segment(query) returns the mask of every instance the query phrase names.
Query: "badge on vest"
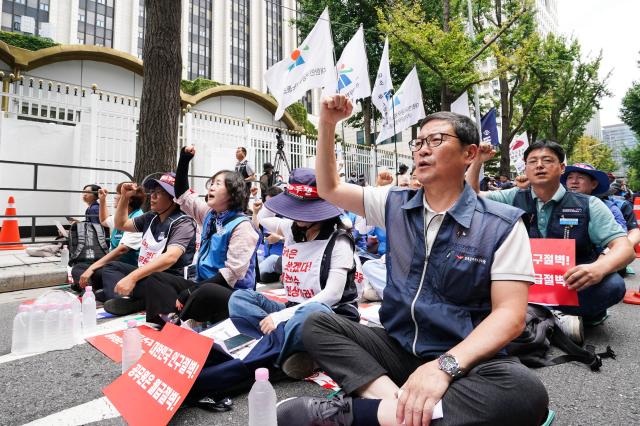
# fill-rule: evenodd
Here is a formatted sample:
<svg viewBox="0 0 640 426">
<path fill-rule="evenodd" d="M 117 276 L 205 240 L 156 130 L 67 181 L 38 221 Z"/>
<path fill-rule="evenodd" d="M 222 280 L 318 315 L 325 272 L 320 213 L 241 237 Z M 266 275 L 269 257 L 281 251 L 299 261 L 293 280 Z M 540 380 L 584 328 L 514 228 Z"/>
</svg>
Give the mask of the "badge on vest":
<svg viewBox="0 0 640 426">
<path fill-rule="evenodd" d="M 562 213 L 582 213 L 583 211 L 583 209 L 581 208 L 563 208 L 562 211 Z"/>
<path fill-rule="evenodd" d="M 579 223 L 579 219 L 577 218 L 566 218 L 562 217 L 564 218 L 560 218 L 559 222 L 561 226 L 577 226 Z"/>
</svg>

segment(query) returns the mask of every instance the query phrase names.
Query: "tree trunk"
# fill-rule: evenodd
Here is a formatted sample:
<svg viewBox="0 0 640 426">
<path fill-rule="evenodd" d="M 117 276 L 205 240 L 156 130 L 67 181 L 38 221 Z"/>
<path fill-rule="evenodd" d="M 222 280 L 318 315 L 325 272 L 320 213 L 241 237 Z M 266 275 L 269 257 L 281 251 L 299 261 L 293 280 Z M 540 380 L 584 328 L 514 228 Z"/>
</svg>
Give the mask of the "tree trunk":
<svg viewBox="0 0 640 426">
<path fill-rule="evenodd" d="M 441 111 L 450 111 L 451 109 L 451 105 L 453 100 L 451 98 L 452 96 L 448 86 L 444 81 L 441 85 Z"/>
<path fill-rule="evenodd" d="M 372 104 L 369 98 L 361 100 L 361 105 L 363 113 L 363 119 L 364 141 L 364 145 L 370 146 L 373 142 L 371 135 L 372 131 L 371 130 L 371 106 Z"/>
<path fill-rule="evenodd" d="M 507 76 L 503 74 L 499 76 L 500 97 L 501 109 L 501 133 L 500 156 L 500 173 L 510 177 L 510 164 L 509 147 L 511 139 L 510 135 L 511 131 L 511 123 L 510 116 L 511 112 L 509 106 L 509 90 Z"/>
<path fill-rule="evenodd" d="M 134 173 L 135 180 L 140 183 L 149 174 L 176 170 L 177 143 L 180 109 L 180 85 L 182 69 L 182 62 L 180 45 L 181 23 L 181 1 L 171 0 L 145 1 L 146 15 L 146 24 L 143 56 L 144 60 L 144 76 L 140 112 L 138 141 L 136 147 L 136 159 Z"/>
</svg>

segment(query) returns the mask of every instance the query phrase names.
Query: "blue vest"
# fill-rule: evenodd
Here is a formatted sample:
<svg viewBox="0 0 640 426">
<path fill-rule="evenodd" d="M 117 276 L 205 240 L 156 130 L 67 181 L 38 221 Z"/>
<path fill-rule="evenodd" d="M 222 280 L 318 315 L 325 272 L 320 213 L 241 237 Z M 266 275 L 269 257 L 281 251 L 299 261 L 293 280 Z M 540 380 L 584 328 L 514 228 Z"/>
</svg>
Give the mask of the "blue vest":
<svg viewBox="0 0 640 426">
<path fill-rule="evenodd" d="M 464 189 L 455 205 L 446 213 L 439 231 L 429 251 L 429 258 L 426 264 L 426 230 L 424 225 L 425 215 L 423 190 L 390 189 L 385 208 L 386 213 L 387 253 L 386 257 L 387 281 L 380 313 L 382 323 L 389 334 L 402 345 L 405 350 L 423 358 L 433 358 L 455 346 L 468 336 L 477 325 L 488 316 L 491 310 L 491 268 L 494 254 L 523 213 L 518 209 L 478 197 L 468 184 Z"/>
<path fill-rule="evenodd" d="M 215 276 L 219 269 L 224 267 L 227 256 L 229 243 L 232 233 L 236 226 L 250 218 L 241 213 L 228 219 L 223 224 L 224 229 L 220 232 L 215 229 L 209 229 L 209 225 L 213 216 L 214 212 L 209 212 L 202 223 L 204 223 L 201 241 L 201 245 L 198 253 L 197 268 L 197 281 L 201 281 Z M 246 275 L 235 283 L 234 289 L 255 289 L 255 255 L 252 255 L 250 263 Z"/>
<path fill-rule="evenodd" d="M 576 264 L 591 263 L 597 259 L 596 247 L 591 241 L 588 231 L 589 219 L 589 195 L 571 192 L 567 191 L 560 202 L 555 204 L 552 210 L 548 224 L 546 238 L 567 239 L 574 239 L 576 246 Z M 536 200 L 532 197 L 530 189 L 517 191 L 513 205 L 525 211 L 523 219 L 530 238 L 544 238 L 538 229 Z M 560 219 L 577 219 L 579 224 L 572 226 L 560 225 Z"/>
</svg>

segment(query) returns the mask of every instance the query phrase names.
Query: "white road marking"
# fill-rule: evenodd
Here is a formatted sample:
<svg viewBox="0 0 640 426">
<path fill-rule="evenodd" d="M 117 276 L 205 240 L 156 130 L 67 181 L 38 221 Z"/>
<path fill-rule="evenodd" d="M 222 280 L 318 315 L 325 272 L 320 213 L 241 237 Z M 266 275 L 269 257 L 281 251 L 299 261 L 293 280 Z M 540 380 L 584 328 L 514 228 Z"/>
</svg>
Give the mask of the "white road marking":
<svg viewBox="0 0 640 426">
<path fill-rule="evenodd" d="M 63 425 L 73 426 L 78 425 L 83 425 L 107 419 L 115 418 L 121 415 L 105 396 L 86 403 L 72 407 L 25 424 L 24 426 L 40 426 Z"/>
</svg>

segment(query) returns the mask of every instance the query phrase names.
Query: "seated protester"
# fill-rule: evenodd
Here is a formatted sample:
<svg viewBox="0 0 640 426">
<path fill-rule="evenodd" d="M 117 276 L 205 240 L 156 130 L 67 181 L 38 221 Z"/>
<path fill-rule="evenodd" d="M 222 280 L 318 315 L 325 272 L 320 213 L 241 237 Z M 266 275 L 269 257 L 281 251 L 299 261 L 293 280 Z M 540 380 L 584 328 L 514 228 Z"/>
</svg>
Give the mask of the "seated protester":
<svg viewBox="0 0 640 426">
<path fill-rule="evenodd" d="M 266 230 L 285 235 L 285 247 L 283 253 L 283 283 L 287 293 L 288 303 L 274 302 L 259 292 L 247 290 L 235 292 L 229 302 L 229 315 L 240 331 L 258 338 L 275 330 L 279 324 L 285 322 L 283 347 L 277 362 L 286 374 L 293 378 L 302 379 L 313 373 L 313 364 L 305 353 L 300 334 L 302 325 L 309 314 L 313 312 L 336 313 L 350 321 L 359 321 L 357 302 L 359 295 L 356 273 L 359 265 L 350 233 L 341 226 L 341 210 L 318 197 L 315 184 L 316 179 L 313 169 L 299 168 L 293 170 L 286 191 L 266 202 L 265 207 L 283 217 L 260 217 L 260 223 Z"/>
<path fill-rule="evenodd" d="M 262 210 L 263 205 L 261 201 L 256 201 L 253 206 L 252 211 L 252 221 L 255 227 L 260 229 L 264 236 L 262 244 L 262 256 L 258 256 L 259 266 L 258 264 L 259 277 L 259 281 L 263 283 L 269 283 L 278 281 L 282 272 L 282 253 L 284 246 L 284 237 L 276 233 L 264 232 L 258 221 L 258 215 Z M 265 199 L 268 200 L 278 195 L 283 192 L 281 188 L 273 186 L 266 190 L 266 195 Z"/>
<path fill-rule="evenodd" d="M 145 309 L 146 289 L 151 284 L 147 278 L 155 272 L 165 272 L 178 276 L 184 276 L 188 267 L 192 262 L 195 252 L 196 234 L 196 225 L 193 219 L 180 210 L 180 206 L 173 201 L 175 173 L 165 173 L 158 179 L 150 179 L 143 183 L 145 190 L 150 191 L 150 211 L 133 219 L 128 217 L 129 200 L 135 195 L 138 187 L 135 183 L 124 183 L 121 188 L 121 198 L 114 215 L 115 228 L 125 232 L 143 232 L 137 267 L 121 261 L 111 261 L 103 267 L 103 289 L 107 300 L 104 305 L 104 310 L 114 315 L 125 315 Z"/>
<path fill-rule="evenodd" d="M 415 172 L 416 168 L 414 164 L 411 170 L 411 176 L 410 189 L 418 190 L 423 186 L 417 178 L 417 176 Z"/>
<path fill-rule="evenodd" d="M 85 212 L 85 221 L 91 223 L 100 224 L 99 213 L 98 192 L 101 188 L 99 185 L 91 184 L 87 185 L 83 188 L 83 194 L 82 199 L 88 206 Z"/>
<path fill-rule="evenodd" d="M 103 266 L 115 259 L 137 267 L 142 234 L 138 232 L 124 232 L 115 228 L 114 217 L 109 214 L 106 199 L 108 192 L 105 188 L 98 191 L 100 204 L 99 215 L 101 225 L 110 229 L 111 233 L 109 253 L 92 264 L 82 262 L 74 265 L 71 272 L 74 282 L 71 286 L 75 291 L 80 291 L 87 285 L 91 285 L 98 301 L 104 302 L 102 276 Z M 128 217 L 130 219 L 143 215 L 141 208 L 147 198 L 142 188 L 138 187 L 133 196 L 130 197 L 128 207 Z M 120 193 L 123 182 L 116 186 L 116 194 L 114 198 L 116 207 L 120 201 Z"/>
<path fill-rule="evenodd" d="M 318 188 L 321 196 L 339 206 L 365 216 L 367 223 L 386 228 L 387 234 L 387 286 L 380 310 L 381 329 L 347 321 L 339 316 L 317 313 L 310 316 L 303 326 L 303 342 L 309 353 L 322 369 L 339 384 L 347 395 L 333 398 L 296 398 L 279 403 L 278 424 L 320 424 L 361 425 L 396 424 L 419 425 L 431 422 L 433 406 L 441 399 L 445 424 L 541 425 L 547 415 L 548 397 L 542 381 L 516 358 L 504 356 L 503 347 L 522 332 L 526 314 L 528 289 L 534 278 L 531 253 L 520 210 L 478 198 L 472 188 L 464 183 L 465 169 L 474 159 L 479 141 L 476 125 L 467 117 L 449 112 L 432 113 L 421 122 L 418 138 L 410 142 L 418 177 L 424 189 L 412 190 L 393 188 L 360 188 L 338 181 L 333 157 L 335 124 L 351 115 L 352 105 L 346 96 L 337 95 L 324 99 L 321 104 L 317 158 Z"/>
<path fill-rule="evenodd" d="M 592 165 L 584 163 L 575 163 L 574 165 L 566 166 L 565 170 L 560 179 L 561 184 L 565 186 L 569 191 L 589 195 L 599 195 L 608 191 L 609 187 L 609 183 L 607 175 L 603 172 L 596 169 Z M 616 204 L 612 201 L 600 198 L 609 209 L 617 222 L 626 233 L 627 225 L 622 213 Z"/>
<path fill-rule="evenodd" d="M 366 280 L 365 288 L 363 294 L 364 298 L 370 301 L 378 301 L 383 299 L 384 290 L 386 286 L 386 279 L 387 275 L 386 264 L 386 257 L 384 255 L 378 259 L 374 259 L 366 261 L 362 265 L 363 274 Z"/>
<path fill-rule="evenodd" d="M 198 322 L 216 322 L 228 318 L 228 302 L 231 295 L 236 289 L 253 289 L 255 285 L 255 256 L 259 235 L 249 219 L 243 212 L 246 206 L 246 188 L 245 181 L 239 173 L 227 170 L 219 171 L 212 176 L 208 189 L 206 202 L 189 190 L 188 177 L 189 163 L 196 153 L 194 146 L 182 148 L 177 169 L 175 195 L 177 203 L 184 212 L 194 218 L 202 229 L 200 245 L 197 256 L 195 281 L 163 272 L 152 274 L 148 279 L 149 283 L 147 291 L 147 321 L 163 325 L 160 315 L 170 316 L 180 310 L 179 321 L 185 321 L 191 319 Z"/>
<path fill-rule="evenodd" d="M 512 205 L 525 211 L 524 220 L 530 238 L 545 238 L 574 239 L 576 243 L 576 265 L 563 276 L 568 288 L 578 291 L 579 306 L 558 306 L 554 312 L 558 318 L 563 331 L 577 343 L 583 343 L 583 321 L 590 326 L 600 324 L 608 317 L 607 309 L 621 301 L 625 293 L 625 283 L 616 271 L 624 267 L 634 259 L 634 253 L 626 234 L 616 222 L 610 210 L 598 198 L 568 191 L 559 183 L 564 170 L 565 151 L 560 145 L 552 141 L 540 140 L 530 145 L 524 153 L 525 171 L 530 183 L 529 189 L 521 190 L 517 188 L 480 194 L 493 200 Z M 478 185 L 478 174 L 482 163 L 493 156 L 494 152 L 490 146 L 483 145 L 467 173 L 467 180 L 477 191 Z M 605 247 L 609 250 L 607 256 L 599 256 L 595 247 Z"/>
<path fill-rule="evenodd" d="M 609 190 L 602 199 L 613 203 L 620 209 L 626 224 L 627 236 L 634 247 L 638 244 L 640 244 L 640 231 L 634 211 L 634 207 L 632 203 L 620 196 L 614 194 L 619 193 L 620 184 L 617 182 L 613 182 L 610 186 Z"/>
</svg>

